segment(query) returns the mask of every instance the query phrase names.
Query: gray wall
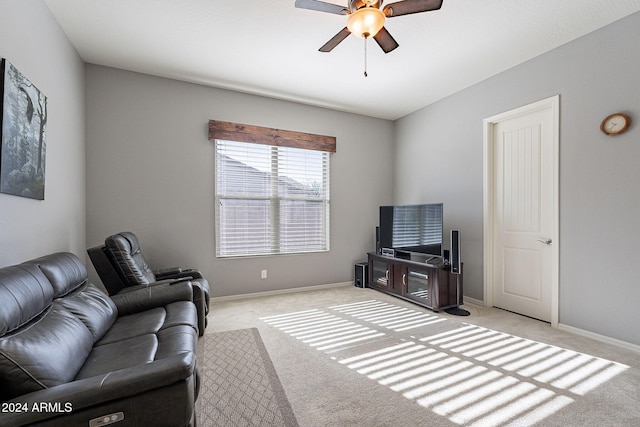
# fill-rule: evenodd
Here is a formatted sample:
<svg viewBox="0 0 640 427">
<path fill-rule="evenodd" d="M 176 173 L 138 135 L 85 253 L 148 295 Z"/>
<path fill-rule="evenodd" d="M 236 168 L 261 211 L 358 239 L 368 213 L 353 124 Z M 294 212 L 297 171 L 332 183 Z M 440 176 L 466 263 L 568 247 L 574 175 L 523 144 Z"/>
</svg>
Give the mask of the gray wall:
<svg viewBox="0 0 640 427">
<path fill-rule="evenodd" d="M 84 65 L 43 2 L 34 0 L 1 0 L 0 5 L 0 56 L 7 59 L 48 97 L 48 112 L 44 202 L 0 193 L 0 266 L 10 265 L 38 256 L 57 251 L 71 251 L 85 259 L 85 168 Z"/>
<path fill-rule="evenodd" d="M 366 252 L 374 249 L 374 228 L 378 221 L 378 206 L 392 201 L 393 122 L 217 89 L 87 64 L 87 245 L 99 245 L 107 235 L 128 229 L 138 235 L 151 267 L 192 266 L 199 268 L 212 283 L 215 297 L 352 281 L 355 262 L 366 260 Z M 337 152 L 331 156 L 331 250 L 327 253 L 235 259 L 216 259 L 214 239 L 214 148 L 207 136 L 209 119 L 229 121 L 333 136 L 337 136 Z M 261 269 L 268 269 L 268 279 L 260 279 Z"/>
<path fill-rule="evenodd" d="M 482 300 L 483 273 L 482 218 L 482 171 L 483 119 L 554 95 L 560 94 L 560 128 L 560 323 L 640 345 L 640 311 L 635 308 L 640 298 L 638 251 L 640 236 L 640 194 L 636 187 L 640 181 L 640 103 L 640 43 L 640 14 L 635 14 L 396 121 L 395 202 L 444 201 L 447 228 L 460 228 L 465 269 L 465 295 Z M 600 122 L 606 115 L 619 111 L 630 114 L 634 122 L 627 133 L 616 137 L 607 137 L 599 131 Z"/>
</svg>

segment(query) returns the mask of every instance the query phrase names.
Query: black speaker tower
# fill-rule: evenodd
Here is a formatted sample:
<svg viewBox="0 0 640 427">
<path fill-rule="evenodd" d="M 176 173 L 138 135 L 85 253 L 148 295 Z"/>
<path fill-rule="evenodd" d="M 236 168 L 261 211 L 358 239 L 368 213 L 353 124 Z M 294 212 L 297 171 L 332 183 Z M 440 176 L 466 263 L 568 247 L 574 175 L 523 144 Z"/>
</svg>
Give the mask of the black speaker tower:
<svg viewBox="0 0 640 427">
<path fill-rule="evenodd" d="M 451 230 L 450 243 L 451 244 L 450 257 L 451 272 L 454 274 L 460 274 L 461 272 L 460 244 L 460 232 L 457 230 Z"/>
<path fill-rule="evenodd" d="M 466 316 L 470 315 L 469 311 L 462 309 L 458 306 L 460 299 L 460 275 L 462 271 L 462 266 L 460 252 L 461 245 L 460 244 L 460 234 L 459 230 L 451 230 L 450 241 L 451 248 L 450 253 L 450 263 L 451 273 L 455 275 L 456 279 L 456 306 L 445 310 L 449 314 L 461 316 Z"/>
</svg>

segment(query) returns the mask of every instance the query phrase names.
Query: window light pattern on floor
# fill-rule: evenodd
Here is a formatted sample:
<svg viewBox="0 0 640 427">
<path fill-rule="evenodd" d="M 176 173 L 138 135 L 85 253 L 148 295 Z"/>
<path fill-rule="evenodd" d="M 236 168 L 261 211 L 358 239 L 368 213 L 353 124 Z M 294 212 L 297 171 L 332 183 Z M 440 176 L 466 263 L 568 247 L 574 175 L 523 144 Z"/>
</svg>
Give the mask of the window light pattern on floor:
<svg viewBox="0 0 640 427">
<path fill-rule="evenodd" d="M 396 331 L 405 331 L 445 321 L 446 319 L 428 312 L 411 309 L 373 300 L 360 303 L 334 306 L 328 308 L 352 316 L 358 319 L 367 321 L 379 326 Z"/>
<path fill-rule="evenodd" d="M 370 328 L 319 310 L 308 310 L 260 319 L 308 345 L 322 351 L 328 352 L 334 349 L 376 339 L 386 334 Z"/>
<path fill-rule="evenodd" d="M 468 426 L 529 426 L 534 425 L 625 370 L 629 367 L 619 363 L 466 323 L 454 322 L 436 314 L 372 300 L 328 307 L 327 311 L 315 309 L 261 318 L 264 322 L 327 354 L 339 363 L 379 383 L 456 424 Z"/>
</svg>

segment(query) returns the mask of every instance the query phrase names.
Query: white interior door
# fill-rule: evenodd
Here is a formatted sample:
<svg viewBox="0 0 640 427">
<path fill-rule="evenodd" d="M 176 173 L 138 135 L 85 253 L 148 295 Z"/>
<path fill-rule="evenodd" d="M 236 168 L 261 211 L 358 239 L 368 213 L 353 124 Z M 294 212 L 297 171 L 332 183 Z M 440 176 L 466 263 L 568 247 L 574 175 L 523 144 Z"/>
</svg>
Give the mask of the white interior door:
<svg viewBox="0 0 640 427">
<path fill-rule="evenodd" d="M 490 187 L 487 202 L 490 233 L 485 236 L 490 239 L 488 260 L 485 264 L 490 282 L 488 288 L 490 305 L 519 313 L 545 321 L 557 324 L 558 259 L 557 206 L 557 97 L 556 104 L 541 102 L 489 119 L 485 123 L 490 128 L 488 132 L 487 148 L 491 170 L 487 182 Z"/>
</svg>

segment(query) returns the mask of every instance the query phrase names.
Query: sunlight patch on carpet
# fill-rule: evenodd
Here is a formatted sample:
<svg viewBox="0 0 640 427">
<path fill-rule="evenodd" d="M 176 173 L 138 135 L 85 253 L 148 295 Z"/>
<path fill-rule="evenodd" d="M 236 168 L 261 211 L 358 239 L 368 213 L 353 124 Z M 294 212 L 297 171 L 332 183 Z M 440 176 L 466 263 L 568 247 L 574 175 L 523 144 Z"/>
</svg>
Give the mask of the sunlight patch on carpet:
<svg viewBox="0 0 640 427">
<path fill-rule="evenodd" d="M 402 307 L 391 304 L 372 300 L 357 303 L 331 306 L 330 309 L 370 322 L 378 326 L 396 331 L 405 331 L 445 321 L 445 318 L 427 312 Z"/>
<path fill-rule="evenodd" d="M 318 350 L 327 351 L 344 347 L 349 347 L 355 344 L 375 339 L 384 336 L 385 334 L 371 328 L 338 317 L 319 310 L 307 310 L 262 318 L 260 319 Z"/>
<path fill-rule="evenodd" d="M 466 323 L 459 322 L 431 313 L 374 300 L 331 306 L 324 310 L 315 309 L 262 318 L 264 322 L 331 356 L 333 360 L 382 385 L 438 415 L 445 417 L 456 424 L 468 426 L 531 426 L 543 420 L 628 369 L 626 365 L 566 349 Z"/>
<path fill-rule="evenodd" d="M 555 346 L 526 339 L 469 324 L 462 324 L 465 326 L 447 332 L 423 338 L 419 340 L 481 362 L 508 372 L 513 372 L 522 377 L 530 378 L 539 383 L 548 384 L 555 389 L 566 390 L 577 395 L 583 395 L 619 374 L 628 368 L 626 365 Z M 487 343 L 487 336 L 492 338 Z"/>
</svg>

